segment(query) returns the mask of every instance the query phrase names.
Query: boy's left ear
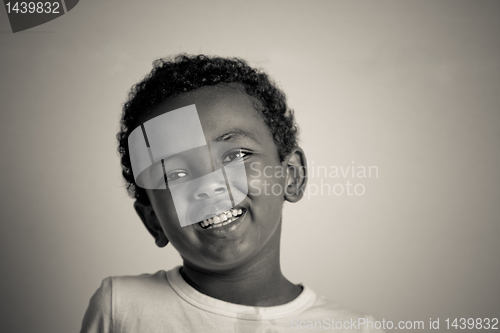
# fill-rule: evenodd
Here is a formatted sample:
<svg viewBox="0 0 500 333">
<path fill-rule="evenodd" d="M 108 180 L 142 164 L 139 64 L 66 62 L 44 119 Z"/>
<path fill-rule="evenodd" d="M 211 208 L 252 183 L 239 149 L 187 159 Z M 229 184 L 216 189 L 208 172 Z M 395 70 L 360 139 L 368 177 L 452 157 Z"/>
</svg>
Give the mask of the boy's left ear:
<svg viewBox="0 0 500 333">
<path fill-rule="evenodd" d="M 290 202 L 296 202 L 300 200 L 303 196 L 307 181 L 307 162 L 304 151 L 300 147 L 296 146 L 292 150 L 286 157 L 283 162 L 283 167 L 286 167 L 287 172 L 286 177 L 285 192 L 285 199 Z"/>
</svg>

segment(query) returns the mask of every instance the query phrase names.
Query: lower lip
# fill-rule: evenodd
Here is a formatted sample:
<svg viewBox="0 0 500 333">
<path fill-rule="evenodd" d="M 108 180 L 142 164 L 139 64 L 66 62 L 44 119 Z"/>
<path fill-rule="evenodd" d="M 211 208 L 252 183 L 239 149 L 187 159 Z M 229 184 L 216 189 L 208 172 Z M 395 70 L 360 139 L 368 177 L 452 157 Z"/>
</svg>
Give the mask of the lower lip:
<svg viewBox="0 0 500 333">
<path fill-rule="evenodd" d="M 245 209 L 242 214 L 237 219 L 230 223 L 224 226 L 220 227 L 207 229 L 203 229 L 200 225 L 196 224 L 197 229 L 198 229 L 207 234 L 217 236 L 225 236 L 229 233 L 234 231 L 240 225 L 241 225 L 243 219 L 246 215 L 247 211 Z"/>
</svg>

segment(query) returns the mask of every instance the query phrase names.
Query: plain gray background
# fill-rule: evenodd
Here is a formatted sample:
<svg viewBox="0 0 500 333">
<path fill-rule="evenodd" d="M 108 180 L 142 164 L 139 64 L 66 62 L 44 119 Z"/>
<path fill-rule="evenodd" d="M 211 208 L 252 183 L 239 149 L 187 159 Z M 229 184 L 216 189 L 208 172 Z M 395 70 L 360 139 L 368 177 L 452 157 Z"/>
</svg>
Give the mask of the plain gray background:
<svg viewBox="0 0 500 333">
<path fill-rule="evenodd" d="M 301 144 L 313 166 L 378 166 L 378 178 L 310 178 L 310 184 L 364 184 L 365 195 L 312 195 L 298 203 L 285 205 L 282 241 L 282 264 L 285 275 L 295 283 L 301 282 L 342 305 L 373 314 L 378 319 L 398 321 L 441 319 L 460 317 L 498 317 L 500 312 L 500 243 L 500 164 L 500 0 L 216 1 L 81 1 L 71 12 L 41 26 L 12 35 L 5 11 L 0 9 L 1 203 L 0 245 L 1 249 L 1 332 L 77 332 L 89 300 L 103 278 L 112 275 L 151 273 L 179 265 L 181 259 L 171 246 L 159 250 L 136 215 L 122 183 L 115 139 L 121 108 L 132 85 L 150 71 L 153 59 L 181 52 L 237 56 L 266 69 L 287 94 L 301 129 Z"/>
</svg>

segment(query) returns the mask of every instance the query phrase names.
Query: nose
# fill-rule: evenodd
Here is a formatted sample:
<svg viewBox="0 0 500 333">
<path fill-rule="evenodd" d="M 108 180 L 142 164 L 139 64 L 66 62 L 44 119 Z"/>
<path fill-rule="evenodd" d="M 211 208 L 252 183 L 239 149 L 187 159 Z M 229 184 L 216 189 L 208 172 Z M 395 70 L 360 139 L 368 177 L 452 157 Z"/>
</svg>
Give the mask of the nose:
<svg viewBox="0 0 500 333">
<path fill-rule="evenodd" d="M 207 199 L 217 195 L 224 194 L 227 190 L 225 184 L 224 185 L 213 183 L 211 184 L 204 184 L 197 189 L 195 195 L 195 199 L 200 200 Z"/>
</svg>

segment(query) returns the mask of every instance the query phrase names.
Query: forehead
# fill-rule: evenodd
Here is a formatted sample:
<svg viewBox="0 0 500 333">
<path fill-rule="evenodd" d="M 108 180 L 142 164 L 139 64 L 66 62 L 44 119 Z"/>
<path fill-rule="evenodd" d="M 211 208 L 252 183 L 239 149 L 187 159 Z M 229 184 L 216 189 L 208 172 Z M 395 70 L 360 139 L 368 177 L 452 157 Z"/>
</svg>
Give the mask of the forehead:
<svg viewBox="0 0 500 333">
<path fill-rule="evenodd" d="M 260 113 L 255 108 L 254 100 L 244 93 L 232 88 L 221 86 L 201 88 L 191 92 L 173 97 L 161 103 L 156 109 L 141 120 L 143 122 L 172 111 L 191 105 L 195 105 L 198 113 L 199 119 L 206 137 L 207 141 L 213 141 L 216 137 L 229 129 L 241 130 L 253 132 L 258 136 L 269 132 Z M 180 126 L 182 126 L 182 120 L 178 120 Z"/>
</svg>

